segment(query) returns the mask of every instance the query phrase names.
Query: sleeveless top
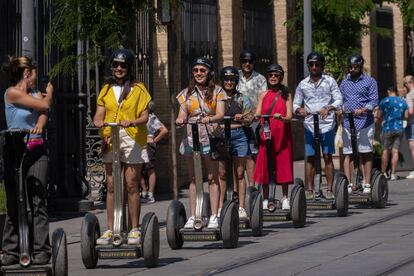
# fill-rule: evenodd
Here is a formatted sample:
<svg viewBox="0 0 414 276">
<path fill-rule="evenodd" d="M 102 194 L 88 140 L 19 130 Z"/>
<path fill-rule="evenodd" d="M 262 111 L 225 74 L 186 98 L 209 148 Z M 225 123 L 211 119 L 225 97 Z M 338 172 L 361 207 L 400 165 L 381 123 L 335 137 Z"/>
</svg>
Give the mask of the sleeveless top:
<svg viewBox="0 0 414 276">
<path fill-rule="evenodd" d="M 7 95 L 8 91 L 7 89 L 4 95 L 5 109 L 6 120 L 8 129 L 15 128 L 26 129 L 30 129 L 34 128 L 37 122 L 40 115 L 38 111 L 24 107 L 9 103 L 7 100 Z M 31 134 L 30 137 L 33 138 L 41 138 L 41 135 L 35 134 Z M 37 97 L 36 92 L 33 91 L 30 93 L 32 97 Z"/>
</svg>

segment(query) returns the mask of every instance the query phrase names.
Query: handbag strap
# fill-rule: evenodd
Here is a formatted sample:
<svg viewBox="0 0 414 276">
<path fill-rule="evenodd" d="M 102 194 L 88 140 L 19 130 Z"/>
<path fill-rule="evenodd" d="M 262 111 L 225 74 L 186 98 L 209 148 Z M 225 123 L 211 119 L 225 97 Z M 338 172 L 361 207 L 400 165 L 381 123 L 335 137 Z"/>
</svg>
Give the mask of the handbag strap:
<svg viewBox="0 0 414 276">
<path fill-rule="evenodd" d="M 277 101 L 280 96 L 279 93 L 278 93 L 275 98 L 274 98 L 272 102 L 271 107 L 267 115 L 271 115 L 271 113 Z"/>
</svg>

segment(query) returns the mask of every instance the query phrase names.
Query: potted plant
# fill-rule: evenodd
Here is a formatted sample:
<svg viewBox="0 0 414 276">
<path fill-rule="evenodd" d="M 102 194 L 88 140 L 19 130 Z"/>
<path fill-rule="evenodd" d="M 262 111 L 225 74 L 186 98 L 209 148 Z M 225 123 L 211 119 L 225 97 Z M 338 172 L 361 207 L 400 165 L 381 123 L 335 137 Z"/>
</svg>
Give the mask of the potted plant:
<svg viewBox="0 0 414 276">
<path fill-rule="evenodd" d="M 375 168 L 381 171 L 381 159 L 383 151 L 383 145 L 377 141 L 375 139 L 373 142 L 373 168 Z"/>
</svg>

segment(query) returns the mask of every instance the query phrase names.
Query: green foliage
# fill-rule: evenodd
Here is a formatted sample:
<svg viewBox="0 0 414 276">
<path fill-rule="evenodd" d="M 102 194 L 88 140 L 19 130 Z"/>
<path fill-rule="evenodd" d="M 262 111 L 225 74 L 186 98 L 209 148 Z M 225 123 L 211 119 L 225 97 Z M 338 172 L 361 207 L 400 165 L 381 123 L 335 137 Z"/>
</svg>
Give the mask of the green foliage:
<svg viewBox="0 0 414 276">
<path fill-rule="evenodd" d="M 396 3 L 397 3 L 401 10 L 403 16 L 404 26 L 411 29 L 414 29 L 414 1 L 412 0 L 395 0 L 397 1 L 392 1 Z"/>
<path fill-rule="evenodd" d="M 387 36 L 391 35 L 389 31 L 362 24 L 361 21 L 367 12 L 371 11 L 375 6 L 375 4 L 379 4 L 383 1 L 373 0 L 343 0 L 339 1 L 321 0 L 312 0 L 312 29 L 313 49 L 320 52 L 325 55 L 327 61 L 326 63 L 325 70 L 338 80 L 342 78 L 345 71 L 347 58 L 351 53 L 360 52 L 360 43 L 362 35 L 368 32 L 373 31 L 380 35 Z M 297 53 L 303 53 L 303 1 L 297 1 L 296 15 L 287 22 L 288 26 L 294 33 L 296 40 L 292 48 Z"/>
<path fill-rule="evenodd" d="M 52 68 L 50 75 L 54 77 L 61 73 L 67 76 L 71 76 L 75 74 L 77 68 L 76 63 L 79 58 L 89 59 L 92 62 L 98 61 L 102 63 L 104 49 L 114 49 L 124 45 L 130 30 L 131 23 L 137 11 L 143 9 L 150 8 L 146 0 L 125 0 L 121 1 L 111 0 L 52 0 L 54 14 L 47 37 L 47 47 L 52 47 L 65 54 L 64 58 Z M 76 56 L 76 45 L 78 39 L 90 42 L 90 50 L 83 56 Z"/>
</svg>

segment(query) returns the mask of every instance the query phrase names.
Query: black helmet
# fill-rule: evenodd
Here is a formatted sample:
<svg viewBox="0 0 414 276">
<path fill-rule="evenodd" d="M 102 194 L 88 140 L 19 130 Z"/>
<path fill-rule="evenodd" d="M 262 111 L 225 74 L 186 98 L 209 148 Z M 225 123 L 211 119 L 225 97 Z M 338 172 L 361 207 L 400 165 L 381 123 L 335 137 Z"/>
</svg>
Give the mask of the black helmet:
<svg viewBox="0 0 414 276">
<path fill-rule="evenodd" d="M 349 56 L 348 61 L 348 65 L 355 64 L 357 64 L 359 66 L 363 66 L 364 62 L 364 57 L 363 59 L 362 55 L 358 54 L 353 54 Z"/>
<path fill-rule="evenodd" d="M 127 49 L 118 49 L 113 52 L 110 59 L 111 65 L 114 61 L 118 62 L 122 62 L 126 63 L 130 68 L 132 66 L 134 62 L 135 56 L 132 51 L 131 51 Z"/>
<path fill-rule="evenodd" d="M 324 66 L 325 62 L 325 58 L 321 53 L 317 52 L 311 52 L 307 57 L 306 61 L 308 65 L 311 62 L 319 62 L 323 64 Z"/>
<path fill-rule="evenodd" d="M 278 64 L 270 64 L 267 68 L 266 72 L 267 74 L 272 72 L 276 72 L 282 75 L 282 76 L 284 75 L 284 71 L 282 66 Z"/>
<path fill-rule="evenodd" d="M 242 60 L 242 59 L 253 60 L 253 62 L 256 58 L 256 55 L 255 54 L 252 50 L 248 49 L 243 50 L 240 54 L 239 59 Z"/>
<path fill-rule="evenodd" d="M 222 82 L 226 76 L 230 76 L 235 78 L 236 80 L 236 86 L 239 81 L 239 73 L 237 69 L 233 66 L 227 66 L 223 68 L 222 69 L 220 73 L 220 78 Z"/>
<path fill-rule="evenodd" d="M 210 72 L 210 73 L 214 73 L 215 67 L 215 66 L 212 60 L 209 59 L 204 57 L 201 57 L 194 59 L 192 63 L 192 68 L 193 68 L 197 65 L 202 65 L 208 68 Z"/>
</svg>

